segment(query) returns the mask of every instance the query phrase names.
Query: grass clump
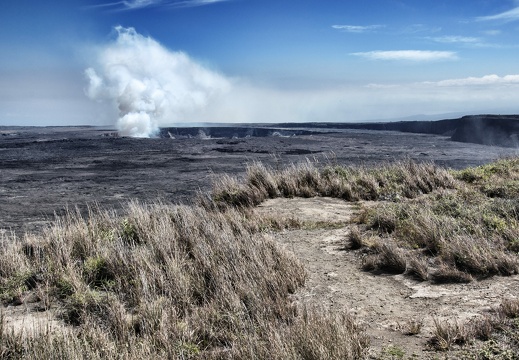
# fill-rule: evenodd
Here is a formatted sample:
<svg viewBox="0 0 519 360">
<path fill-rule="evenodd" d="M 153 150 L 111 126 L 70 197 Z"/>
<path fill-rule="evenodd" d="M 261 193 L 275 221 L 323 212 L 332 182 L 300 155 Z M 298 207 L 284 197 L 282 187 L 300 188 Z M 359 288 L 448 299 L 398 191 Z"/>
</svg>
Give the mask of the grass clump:
<svg viewBox="0 0 519 360">
<path fill-rule="evenodd" d="M 0 289 L 0 300 L 5 304 L 16 304 L 20 302 L 21 295 L 25 292 L 32 290 L 38 286 L 38 284 L 41 280 L 34 272 L 30 271 L 22 271 L 14 274 L 10 277 L 1 282 Z"/>
<path fill-rule="evenodd" d="M 405 272 L 407 267 L 407 260 L 404 252 L 394 245 L 386 243 L 384 244 L 376 244 L 372 247 L 375 252 L 375 254 L 365 262 L 364 266 L 366 270 L 394 274 L 401 274 Z"/>
<path fill-rule="evenodd" d="M 405 335 L 410 336 L 419 334 L 421 331 L 423 326 L 423 322 L 421 321 L 415 320 L 411 319 L 413 320 L 409 320 L 402 324 L 398 324 L 398 328 L 400 332 Z"/>
<path fill-rule="evenodd" d="M 519 158 L 504 159 L 488 164 L 473 168 L 465 169 L 454 173 L 455 178 L 475 186 L 483 193 L 488 196 L 494 198 L 513 198 L 519 196 Z"/>
<path fill-rule="evenodd" d="M 418 281 L 427 281 L 429 278 L 429 268 L 426 260 L 422 257 L 415 256 L 413 257 L 409 257 L 406 268 L 405 273 L 408 276 Z"/>
<path fill-rule="evenodd" d="M 506 299 L 502 301 L 501 305 L 498 309 L 498 313 L 502 316 L 506 317 L 507 318 L 513 318 L 511 319 L 519 318 L 519 299 Z"/>
<path fill-rule="evenodd" d="M 439 351 L 446 351 L 451 350 L 454 345 L 469 345 L 466 349 L 460 352 L 461 358 L 478 360 L 483 359 L 487 360 L 492 359 L 518 359 L 517 350 L 519 343 L 519 324 L 517 321 L 518 311 L 518 299 L 505 299 L 501 304 L 490 313 L 480 317 L 473 318 L 461 324 L 458 320 L 450 321 L 441 321 L 434 318 L 434 328 L 432 337 L 429 338 L 427 344 L 432 348 Z"/>
<path fill-rule="evenodd" d="M 363 247 L 364 246 L 364 242 L 360 230 L 356 227 L 352 227 L 347 237 L 347 241 L 345 242 L 344 249 L 351 250 L 357 250 Z"/>
<path fill-rule="evenodd" d="M 433 336 L 429 340 L 427 344 L 436 350 L 445 351 L 450 349 L 454 345 L 462 345 L 468 342 L 470 338 L 470 334 L 466 326 L 462 324 L 457 321 L 452 322 L 444 321 L 439 320 L 435 318 L 434 321 L 434 325 Z"/>
<path fill-rule="evenodd" d="M 430 273 L 429 277 L 433 283 L 468 283 L 473 281 L 473 277 L 469 274 L 465 272 L 461 271 L 454 267 L 445 264 L 441 264 L 436 270 Z"/>
<path fill-rule="evenodd" d="M 438 188 L 450 188 L 454 186 L 455 181 L 448 171 L 440 168 L 431 163 L 416 163 L 410 160 L 377 168 L 334 166 L 319 168 L 316 164 L 309 161 L 291 166 L 283 170 L 275 170 L 260 163 L 254 163 L 248 166 L 246 176 L 243 182 L 233 177 L 225 176 L 220 178 L 215 181 L 212 193 L 212 200 L 220 207 L 232 206 L 247 207 L 256 205 L 269 198 L 282 197 L 302 197 L 325 196 L 340 198 L 350 201 L 359 200 L 395 200 L 401 198 L 413 198 L 421 194 L 428 193 Z M 208 207 L 207 198 L 203 202 Z"/>
</svg>

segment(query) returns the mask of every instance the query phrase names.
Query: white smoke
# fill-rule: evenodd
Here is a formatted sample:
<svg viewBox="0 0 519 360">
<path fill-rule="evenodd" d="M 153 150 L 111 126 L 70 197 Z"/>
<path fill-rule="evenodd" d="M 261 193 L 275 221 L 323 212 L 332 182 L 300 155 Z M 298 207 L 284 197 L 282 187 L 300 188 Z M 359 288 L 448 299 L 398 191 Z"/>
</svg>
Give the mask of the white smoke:
<svg viewBox="0 0 519 360">
<path fill-rule="evenodd" d="M 182 52 L 173 52 L 166 49 L 153 39 L 140 35 L 132 28 L 115 27 L 118 34 L 116 41 L 101 49 L 98 59 L 98 68 L 88 68 L 85 73 L 90 83 L 86 91 L 88 96 L 93 99 L 114 101 L 119 111 L 119 118 L 116 125 L 120 134 L 137 137 L 151 137 L 158 131 L 159 125 L 192 120 L 200 110 L 208 107 L 211 102 L 231 89 L 230 81 L 218 74 L 199 65 Z"/>
</svg>

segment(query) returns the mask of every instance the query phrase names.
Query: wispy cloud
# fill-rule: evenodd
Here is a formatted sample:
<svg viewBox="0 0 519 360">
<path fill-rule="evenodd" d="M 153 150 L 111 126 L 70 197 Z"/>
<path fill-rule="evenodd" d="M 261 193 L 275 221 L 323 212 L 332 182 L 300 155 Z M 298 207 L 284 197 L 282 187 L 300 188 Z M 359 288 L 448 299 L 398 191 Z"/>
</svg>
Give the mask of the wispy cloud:
<svg viewBox="0 0 519 360">
<path fill-rule="evenodd" d="M 481 33 L 489 36 L 496 36 L 501 34 L 502 33 L 501 30 L 493 29 L 489 30 L 481 31 L 483 32 Z"/>
<path fill-rule="evenodd" d="M 442 28 L 440 27 L 433 27 L 427 26 L 423 24 L 413 24 L 411 25 L 406 27 L 401 30 L 400 32 L 404 34 L 410 34 L 429 33 L 436 33 L 442 30 Z"/>
<path fill-rule="evenodd" d="M 385 25 L 368 25 L 364 26 L 360 25 L 333 25 L 332 28 L 342 31 L 352 33 L 361 33 L 372 32 L 378 29 L 385 27 Z"/>
<path fill-rule="evenodd" d="M 500 13 L 493 15 L 478 17 L 475 19 L 479 21 L 484 21 L 501 20 L 510 21 L 519 20 L 519 6 L 510 10 Z"/>
<path fill-rule="evenodd" d="M 123 5 L 130 9 L 136 9 L 157 5 L 162 1 L 154 0 L 133 0 L 131 1 L 123 1 L 122 4 Z"/>
<path fill-rule="evenodd" d="M 170 1 L 168 2 L 171 7 L 191 7 L 209 5 L 218 3 L 222 2 L 231 1 L 229 0 L 185 0 L 181 1 Z"/>
<path fill-rule="evenodd" d="M 423 62 L 445 60 L 455 60 L 458 58 L 456 52 L 448 51 L 439 51 L 417 50 L 396 50 L 392 51 L 377 51 L 361 52 L 351 53 L 350 55 L 358 56 L 372 60 L 406 61 Z"/>
<path fill-rule="evenodd" d="M 501 77 L 497 75 L 493 74 L 491 75 L 487 75 L 480 77 L 471 77 L 456 79 L 450 79 L 444 80 L 437 82 L 428 82 L 425 84 L 431 84 L 439 86 L 471 86 L 494 85 L 504 85 L 519 84 L 519 75 L 516 74 L 512 75 L 506 75 Z"/>
<path fill-rule="evenodd" d="M 231 0 L 127 0 L 123 1 L 119 1 L 91 6 L 97 8 L 105 8 L 116 11 L 131 10 L 136 10 L 145 8 L 156 7 L 191 7 L 208 5 Z"/>
<path fill-rule="evenodd" d="M 470 44 L 474 44 L 481 43 L 483 39 L 475 37 L 457 36 L 453 36 L 429 37 L 427 38 L 436 42 L 443 43 L 448 43 L 452 44 L 457 43 Z"/>
<path fill-rule="evenodd" d="M 425 38 L 435 42 L 447 44 L 458 44 L 478 48 L 501 48 L 504 46 L 499 44 L 486 42 L 483 38 L 476 37 L 456 36 L 443 36 L 439 37 L 427 37 Z"/>
</svg>

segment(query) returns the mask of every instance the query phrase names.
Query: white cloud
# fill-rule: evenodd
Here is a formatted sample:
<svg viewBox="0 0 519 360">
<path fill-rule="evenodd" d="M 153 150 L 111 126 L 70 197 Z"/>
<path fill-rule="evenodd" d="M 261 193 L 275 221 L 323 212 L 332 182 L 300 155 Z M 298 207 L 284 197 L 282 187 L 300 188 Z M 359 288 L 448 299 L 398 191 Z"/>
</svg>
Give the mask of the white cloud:
<svg viewBox="0 0 519 360">
<path fill-rule="evenodd" d="M 152 7 L 191 7 L 208 5 L 231 0 L 126 0 L 104 4 L 96 5 L 91 7 L 98 8 L 111 8 L 115 11 L 131 10 L 135 10 Z"/>
<path fill-rule="evenodd" d="M 501 30 L 493 29 L 489 30 L 482 31 L 483 34 L 490 36 L 496 36 L 501 34 L 502 33 Z"/>
<path fill-rule="evenodd" d="M 375 51 L 351 53 L 351 55 L 362 57 L 372 60 L 383 60 L 406 61 L 412 61 L 416 62 L 427 61 L 450 60 L 455 60 L 458 58 L 456 52 L 446 51 L 411 50 L 395 50 L 393 51 Z"/>
<path fill-rule="evenodd" d="M 346 32 L 353 33 L 360 33 L 371 32 L 378 29 L 385 27 L 384 25 L 368 25 L 364 26 L 356 25 L 333 25 L 332 28 Z"/>
<path fill-rule="evenodd" d="M 474 86 L 497 85 L 515 85 L 519 84 L 519 75 L 506 75 L 501 77 L 497 75 L 493 74 L 491 75 L 487 75 L 480 77 L 471 77 L 456 79 L 451 79 L 443 80 L 438 82 L 428 83 L 440 86 Z"/>
<path fill-rule="evenodd" d="M 488 16 L 484 16 L 476 18 L 476 20 L 480 21 L 484 21 L 503 20 L 508 21 L 519 20 L 519 7 L 516 7 L 512 9 L 498 14 Z"/>
<path fill-rule="evenodd" d="M 445 43 L 457 43 L 474 44 L 481 43 L 481 39 L 476 37 L 454 36 L 443 36 L 439 37 L 436 37 L 428 38 L 436 42 Z"/>
</svg>

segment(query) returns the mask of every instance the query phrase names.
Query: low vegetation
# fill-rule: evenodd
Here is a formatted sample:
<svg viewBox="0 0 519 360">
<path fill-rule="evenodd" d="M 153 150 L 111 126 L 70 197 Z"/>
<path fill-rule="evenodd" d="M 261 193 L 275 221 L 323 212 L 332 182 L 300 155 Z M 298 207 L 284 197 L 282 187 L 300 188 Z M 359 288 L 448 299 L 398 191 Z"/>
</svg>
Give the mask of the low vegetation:
<svg viewBox="0 0 519 360">
<path fill-rule="evenodd" d="M 329 196 L 351 201 L 377 201 L 361 212 L 343 248 L 364 255 L 363 270 L 381 273 L 404 274 L 420 281 L 445 282 L 466 282 L 495 275 L 513 275 L 519 272 L 519 159 L 505 159 L 492 164 L 461 171 L 450 171 L 428 163 L 402 162 L 374 168 L 317 165 L 308 161 L 277 172 L 260 163 L 249 164 L 244 180 L 229 176 L 217 178 L 211 194 L 199 194 L 195 206 L 129 203 L 126 214 L 119 215 L 93 207 L 87 217 L 72 211 L 39 235 L 27 235 L 20 239 L 3 238 L 0 254 L 0 299 L 4 305 L 22 304 L 29 296 L 36 297 L 40 311 L 49 311 L 62 321 L 63 330 L 16 331 L 8 326 L 2 311 L 0 321 L 0 358 L 17 359 L 94 358 L 265 359 L 358 359 L 366 356 L 369 343 L 366 335 L 349 315 L 307 308 L 293 303 L 292 294 L 305 284 L 306 274 L 301 263 L 270 240 L 266 231 L 290 228 L 310 228 L 324 225 L 256 215 L 249 209 L 269 198 Z M 494 318 L 487 318 L 476 326 L 438 321 L 430 346 L 441 351 L 477 339 L 504 344 L 519 344 L 513 318 L 519 316 L 519 306 L 515 300 L 504 301 Z M 411 335 L 419 333 L 423 323 L 413 321 L 402 325 L 402 332 Z"/>
<path fill-rule="evenodd" d="M 258 204 L 269 198 L 328 196 L 342 198 L 349 201 L 364 200 L 378 201 L 378 205 L 367 208 L 357 221 L 365 227 L 367 237 L 379 236 L 379 240 L 370 245 L 371 254 L 364 261 L 363 268 L 369 271 L 403 273 L 423 281 L 430 280 L 437 283 L 450 282 L 469 282 L 474 279 L 497 275 L 513 275 L 519 271 L 519 262 L 517 256 L 519 248 L 519 160 L 513 157 L 482 166 L 458 171 L 449 171 L 429 163 L 402 162 L 374 168 L 331 166 L 319 167 L 310 162 L 294 165 L 282 171 L 276 171 L 260 163 L 248 165 L 245 180 L 228 176 L 217 179 L 211 197 L 201 199 L 200 203 L 206 207 L 228 208 L 247 208 Z M 362 247 L 362 234 L 354 230 L 344 248 L 355 249 Z"/>
<path fill-rule="evenodd" d="M 92 210 L 87 218 L 71 213 L 39 236 L 4 242 L 0 257 L 0 298 L 5 305 L 21 303 L 30 294 L 37 294 L 44 310 L 52 311 L 66 326 L 67 331 L 57 333 L 50 329 L 21 334 L 8 328 L 2 317 L 0 327 L 0 358 L 32 358 L 37 359 L 74 358 L 165 358 L 308 359 L 361 358 L 367 346 L 367 339 L 348 315 L 321 313 L 314 310 L 295 307 L 289 296 L 305 283 L 306 274 L 299 261 L 279 248 L 262 231 L 267 226 L 294 226 L 279 219 L 253 219 L 245 212 L 229 209 L 224 212 L 209 211 L 200 207 L 131 204 L 123 218 L 102 210 Z"/>
<path fill-rule="evenodd" d="M 292 166 L 284 171 L 274 171 L 261 164 L 249 165 L 244 182 L 231 177 L 219 179 L 211 195 L 218 207 L 250 207 L 272 197 L 291 197 L 330 196 L 352 201 L 377 201 L 365 207 L 345 242 L 344 250 L 360 250 L 363 255 L 362 269 L 376 273 L 403 274 L 419 281 L 430 281 L 434 283 L 464 283 L 496 275 L 507 276 L 519 273 L 519 158 L 511 158 L 474 168 L 457 171 L 449 171 L 430 164 L 418 164 L 408 161 L 375 168 L 329 166 L 320 168 L 309 162 Z M 493 348 L 508 349 L 518 345 L 516 322 L 504 321 L 506 309 L 514 309 L 516 302 L 505 301 L 496 315 L 470 324 L 436 321 L 436 330 L 429 343 L 435 350 L 449 350 L 454 345 L 463 345 L 475 339 L 491 341 Z M 419 331 L 416 327 L 404 333 Z M 487 359 L 479 355 L 473 358 Z"/>
<path fill-rule="evenodd" d="M 314 163 L 309 161 L 301 164 L 293 165 L 282 171 L 273 170 L 260 163 L 254 163 L 248 166 L 244 181 L 227 175 L 216 180 L 209 202 L 206 197 L 201 199 L 202 204 L 209 205 L 215 204 L 221 208 L 230 206 L 239 207 L 249 207 L 257 205 L 269 198 L 284 197 L 304 197 L 325 196 L 339 198 L 349 201 L 366 200 L 397 200 L 403 198 L 413 198 L 421 194 L 425 194 L 440 188 L 454 188 L 456 182 L 453 176 L 446 170 L 429 163 L 423 163 L 419 164 L 412 161 L 408 161 L 375 168 L 357 167 L 331 166 L 320 168 Z"/>
<path fill-rule="evenodd" d="M 370 234 L 378 236 L 384 247 L 371 246 L 371 251 L 378 255 L 379 262 L 371 267 L 381 270 L 388 268 L 393 270 L 396 259 L 406 263 L 405 267 L 401 264 L 399 273 L 406 273 L 420 280 L 430 280 L 437 283 L 452 282 L 469 282 L 476 278 L 482 278 L 495 275 L 507 276 L 517 274 L 519 270 L 519 263 L 517 242 L 519 241 L 519 196 L 511 190 L 519 177 L 519 164 L 517 159 L 510 159 L 471 169 L 451 173 L 457 181 L 455 188 L 439 189 L 425 196 L 404 201 L 382 203 L 375 207 L 370 207 L 359 217 L 358 222 L 366 227 Z M 493 196 L 497 193 L 486 191 L 490 186 L 507 188 L 507 191 L 498 191 L 499 197 Z M 395 252 L 389 256 L 388 251 Z"/>
</svg>

